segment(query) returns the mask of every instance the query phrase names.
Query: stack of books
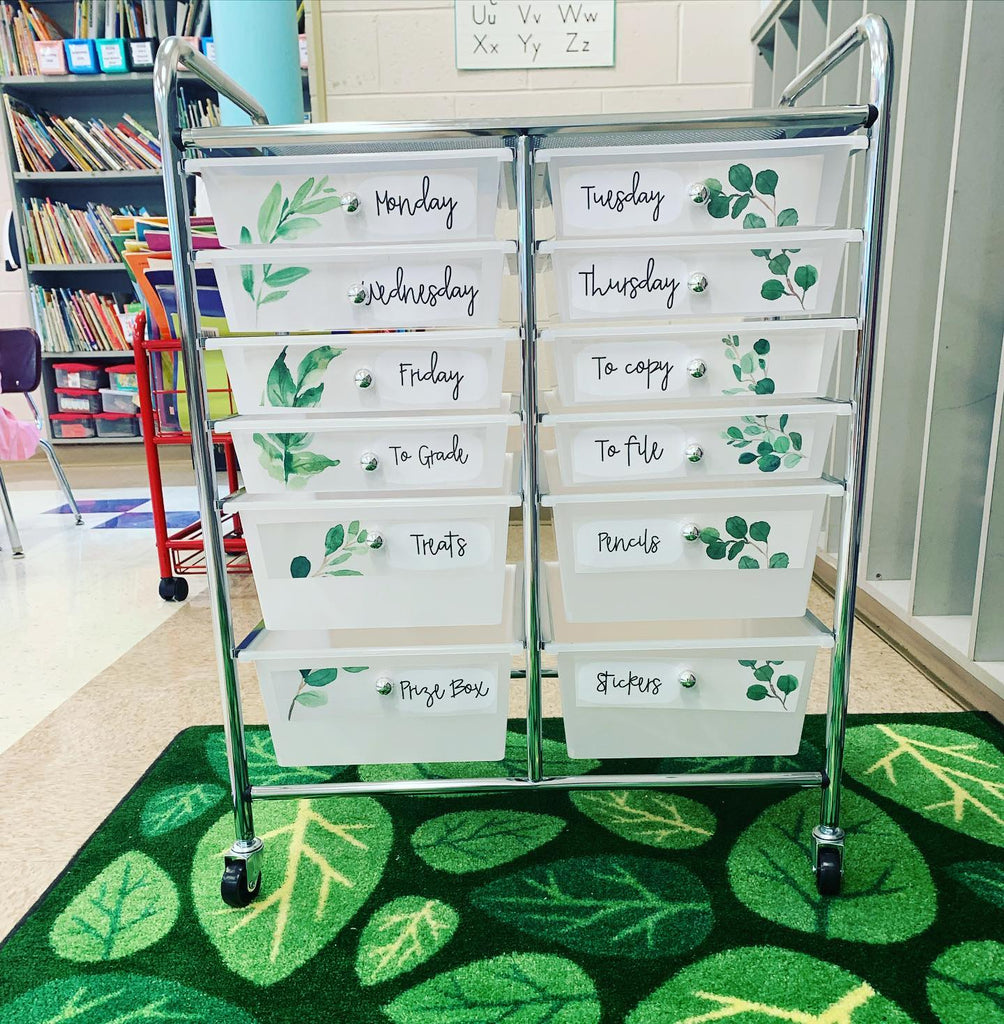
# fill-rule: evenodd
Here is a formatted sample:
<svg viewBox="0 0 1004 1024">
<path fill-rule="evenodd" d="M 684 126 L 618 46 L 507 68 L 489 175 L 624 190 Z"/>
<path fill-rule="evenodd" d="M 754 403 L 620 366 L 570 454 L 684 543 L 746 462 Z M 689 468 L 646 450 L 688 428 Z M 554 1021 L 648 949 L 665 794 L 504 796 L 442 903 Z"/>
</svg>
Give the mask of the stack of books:
<svg viewBox="0 0 1004 1024">
<path fill-rule="evenodd" d="M 161 170 L 161 149 L 155 136 L 127 113 L 114 127 L 95 117 L 85 122 L 73 117 L 62 117 L 33 107 L 4 93 L 4 100 L 12 136 L 16 142 L 14 149 L 20 171 L 44 171 Z"/>
<path fill-rule="evenodd" d="M 142 38 L 156 36 L 152 2 L 143 3 L 139 0 L 74 0 L 74 37 L 79 39 L 86 38 Z"/>
<path fill-rule="evenodd" d="M 39 75 L 40 71 L 34 45 L 36 40 L 57 40 L 63 38 L 63 33 L 55 23 L 37 8 L 19 0 L 19 4 L 0 2 L 0 74 L 13 76 L 22 75 Z"/>
<path fill-rule="evenodd" d="M 213 99 L 209 98 L 197 100 L 190 100 L 185 94 L 184 86 L 179 91 L 179 108 L 181 125 L 182 129 L 196 128 L 217 127 L 221 124 L 219 104 Z"/>
<path fill-rule="evenodd" d="M 54 203 L 50 198 L 40 199 L 34 197 L 22 199 L 24 236 L 28 262 L 34 264 L 71 264 L 120 262 L 120 255 L 112 236 L 117 234 L 113 220 L 116 213 L 132 213 L 132 209 L 117 211 L 106 205 L 90 203 L 83 209 L 75 209 L 64 203 Z"/>
<path fill-rule="evenodd" d="M 31 285 L 30 296 L 43 350 L 47 352 L 128 351 L 130 347 L 120 317 L 126 315 L 126 302 L 125 297 L 61 288 L 46 288 Z"/>
</svg>

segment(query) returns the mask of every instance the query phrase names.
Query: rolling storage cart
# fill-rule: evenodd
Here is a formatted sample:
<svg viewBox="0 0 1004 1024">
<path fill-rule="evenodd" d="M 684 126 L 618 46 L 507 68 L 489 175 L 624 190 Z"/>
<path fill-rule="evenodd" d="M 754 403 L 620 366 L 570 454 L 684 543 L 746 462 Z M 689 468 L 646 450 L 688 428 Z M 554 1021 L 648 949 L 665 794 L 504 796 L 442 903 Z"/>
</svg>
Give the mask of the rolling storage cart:
<svg viewBox="0 0 1004 1024">
<path fill-rule="evenodd" d="M 822 798 L 812 866 L 821 894 L 839 892 L 843 857 L 840 792 L 879 273 L 892 66 L 886 22 L 866 15 L 788 85 L 778 110 L 605 118 L 270 126 L 259 104 L 180 38 L 161 46 L 154 75 L 177 293 L 237 834 L 224 863 L 223 900 L 242 907 L 260 892 L 262 845 L 252 822 L 256 800 L 344 794 L 477 792 L 731 785 L 820 787 Z M 520 777 L 259 785 L 249 778 L 237 662 L 256 661 L 279 763 L 300 765 L 500 760 L 514 655 L 525 657 L 527 762 Z M 541 652 L 556 654 L 567 742 L 572 757 L 789 755 L 798 751 L 814 657 L 832 646 L 825 761 L 817 770 L 746 773 L 615 774 L 550 777 L 542 759 Z M 238 645 L 230 614 L 220 510 L 240 514 L 265 622 Z M 251 126 L 179 131 L 175 93 L 179 65 L 196 73 L 250 114 Z M 832 631 L 805 611 L 825 501 L 843 495 L 838 582 Z M 793 110 L 796 99 L 862 44 L 871 56 L 869 104 Z M 194 253 L 188 208 L 187 173 L 202 173 L 230 249 Z M 216 271 L 233 337 L 204 339 L 199 331 L 194 269 L 205 262 Z M 221 347 L 236 388 L 238 416 L 215 424 L 208 415 L 202 352 Z M 242 454 L 244 490 L 217 494 L 211 443 L 226 430 Z M 863 163 L 864 230 L 833 227 L 845 175 Z M 850 416 L 851 440 L 844 480 L 823 475 L 822 459 L 838 417 Z M 825 394 L 835 350 L 856 344 L 854 392 L 841 398 Z M 840 267 L 861 267 L 857 317 L 831 315 Z M 502 393 L 505 346 L 521 347 L 519 402 Z M 515 245 L 495 216 L 500 177 L 513 185 Z M 513 506 L 522 508 L 522 559 L 506 565 L 508 520 Z M 541 508 L 552 512 L 558 564 L 540 559 Z M 518 330 L 504 324 L 509 296 Z"/>
</svg>

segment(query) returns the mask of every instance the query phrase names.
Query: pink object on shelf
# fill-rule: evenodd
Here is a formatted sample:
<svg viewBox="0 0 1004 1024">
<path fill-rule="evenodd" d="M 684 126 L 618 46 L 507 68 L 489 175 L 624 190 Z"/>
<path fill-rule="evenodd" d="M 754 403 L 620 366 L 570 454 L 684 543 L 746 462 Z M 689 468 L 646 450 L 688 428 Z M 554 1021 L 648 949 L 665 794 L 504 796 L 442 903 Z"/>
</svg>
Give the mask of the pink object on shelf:
<svg viewBox="0 0 1004 1024">
<path fill-rule="evenodd" d="M 151 251 L 163 252 L 170 251 L 170 239 L 168 231 L 149 231 L 145 231 L 145 240 Z M 192 246 L 194 250 L 207 249 L 219 249 L 223 247 L 215 235 L 202 235 L 195 232 L 192 236 Z"/>
</svg>

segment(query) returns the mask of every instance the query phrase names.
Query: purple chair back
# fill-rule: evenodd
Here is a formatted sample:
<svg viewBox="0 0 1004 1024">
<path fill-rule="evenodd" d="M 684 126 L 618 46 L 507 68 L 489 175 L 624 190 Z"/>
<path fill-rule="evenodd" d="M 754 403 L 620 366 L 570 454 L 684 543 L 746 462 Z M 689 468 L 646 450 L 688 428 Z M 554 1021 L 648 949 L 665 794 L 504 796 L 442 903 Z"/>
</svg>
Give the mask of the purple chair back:
<svg viewBox="0 0 1004 1024">
<path fill-rule="evenodd" d="M 30 329 L 0 329 L 0 393 L 28 393 L 35 390 L 39 385 L 41 373 L 41 345 L 37 333 Z"/>
</svg>

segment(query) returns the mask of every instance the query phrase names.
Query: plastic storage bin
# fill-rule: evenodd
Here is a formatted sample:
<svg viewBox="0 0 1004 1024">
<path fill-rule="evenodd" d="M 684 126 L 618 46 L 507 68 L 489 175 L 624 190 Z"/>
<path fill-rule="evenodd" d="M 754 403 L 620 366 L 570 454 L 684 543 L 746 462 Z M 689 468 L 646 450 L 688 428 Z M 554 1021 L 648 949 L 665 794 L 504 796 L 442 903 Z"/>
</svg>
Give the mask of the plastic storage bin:
<svg viewBox="0 0 1004 1024">
<path fill-rule="evenodd" d="M 95 419 L 93 415 L 85 413 L 60 412 L 49 415 L 52 437 L 62 439 L 77 439 L 92 438 L 96 436 L 96 430 Z"/>
<path fill-rule="evenodd" d="M 501 166 L 513 158 L 507 147 L 490 148 L 357 154 L 199 159 L 186 162 L 186 169 L 202 174 L 221 240 L 226 247 L 277 243 L 309 245 L 354 242 L 474 241 L 494 238 Z M 287 216 L 281 216 L 284 202 L 288 203 Z M 284 230 L 284 226 L 296 224 L 296 230 Z"/>
<path fill-rule="evenodd" d="M 850 153 L 866 147 L 868 141 L 860 135 L 836 138 L 781 139 L 768 141 L 541 149 L 536 159 L 547 166 L 558 237 L 617 236 L 649 236 L 792 226 L 833 227 Z"/>
<path fill-rule="evenodd" d="M 711 235 L 665 239 L 606 239 L 598 242 L 574 241 L 541 242 L 540 252 L 551 256 L 559 317 L 565 321 L 652 319 L 665 320 L 670 317 L 767 316 L 831 313 L 846 245 L 862 240 L 861 230 L 839 231 L 747 231 L 738 236 Z"/>
<path fill-rule="evenodd" d="M 138 392 L 109 389 L 101 388 L 100 395 L 101 412 L 110 413 L 115 413 L 131 415 L 137 415 L 139 408 L 139 399 Z"/>
<path fill-rule="evenodd" d="M 560 403 L 565 407 L 621 403 L 658 405 L 685 400 L 732 396 L 751 399 L 758 395 L 809 397 L 825 395 L 838 344 L 845 333 L 858 328 L 853 318 L 812 321 L 725 322 L 698 326 L 681 324 L 617 328 L 599 327 L 564 327 L 542 331 L 541 340 L 552 360 Z"/>
<path fill-rule="evenodd" d="M 347 418 L 337 422 L 328 417 L 247 418 L 242 416 L 219 423 L 217 430 L 230 431 L 243 472 L 244 485 L 248 493 L 283 493 L 289 490 L 330 493 L 353 493 L 424 490 L 501 490 L 507 483 L 507 434 L 519 419 L 506 413 L 492 416 L 448 417 L 413 417 L 406 419 Z"/>
<path fill-rule="evenodd" d="M 515 639 L 520 616 L 512 614 L 516 569 L 510 566 L 506 575 L 504 615 L 500 626 L 434 630 L 340 630 L 309 632 L 257 631 L 239 648 L 238 659 L 255 663 L 277 759 L 283 765 L 309 765 L 497 760 L 504 756 L 511 659 L 523 649 Z"/>
<path fill-rule="evenodd" d="M 697 491 L 542 496 L 542 505 L 553 509 L 565 615 L 573 622 L 618 622 L 691 619 L 747 619 L 802 616 L 805 610 L 825 499 L 843 494 L 841 485 L 825 482 L 779 486 L 710 487 Z"/>
<path fill-rule="evenodd" d="M 457 497 L 436 496 L 392 499 L 271 499 L 244 495 L 226 503 L 227 511 L 240 512 L 265 624 L 270 629 L 343 629 L 484 625 L 502 622 L 509 509 L 519 502 L 515 495 Z"/>
<path fill-rule="evenodd" d="M 94 415 L 94 419 L 98 437 L 135 437 L 140 435 L 140 424 L 138 414 L 132 414 L 103 412 Z"/>
<path fill-rule="evenodd" d="M 230 331 L 252 333 L 395 328 L 480 327 L 498 326 L 505 257 L 516 250 L 512 242 L 459 242 L 449 246 L 418 243 L 394 247 L 313 248 L 259 247 L 236 250 L 202 250 L 196 254 L 197 264 L 213 267 Z M 268 282 L 264 279 L 263 268 L 269 266 Z"/>
<path fill-rule="evenodd" d="M 322 386 L 312 410 L 336 413 L 364 411 L 397 413 L 430 410 L 498 410 L 502 401 L 506 347 L 516 342 L 517 332 L 508 330 L 446 331 L 283 337 L 224 337 L 207 339 L 207 349 L 218 349 L 222 352 L 240 413 L 303 414 L 295 405 L 305 391 Z M 294 383 L 313 366 L 310 379 L 292 390 L 279 387 L 284 363 Z M 269 389 L 269 380 L 276 380 L 276 387 Z"/>
<path fill-rule="evenodd" d="M 135 363 L 124 363 L 108 366 L 107 371 L 111 390 L 138 392 L 138 381 Z"/>
<path fill-rule="evenodd" d="M 103 371 L 101 367 L 91 364 L 77 363 L 58 363 L 53 365 L 56 385 L 59 388 L 78 389 L 92 391 L 97 391 L 103 383 Z"/>
<path fill-rule="evenodd" d="M 69 413 L 96 413 L 102 410 L 101 392 L 78 388 L 62 388 L 56 387 L 54 391 L 56 396 L 58 411 Z"/>
</svg>

